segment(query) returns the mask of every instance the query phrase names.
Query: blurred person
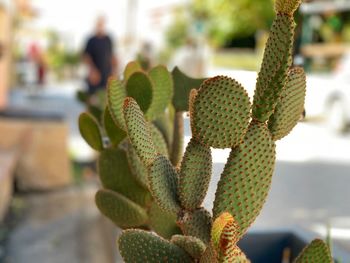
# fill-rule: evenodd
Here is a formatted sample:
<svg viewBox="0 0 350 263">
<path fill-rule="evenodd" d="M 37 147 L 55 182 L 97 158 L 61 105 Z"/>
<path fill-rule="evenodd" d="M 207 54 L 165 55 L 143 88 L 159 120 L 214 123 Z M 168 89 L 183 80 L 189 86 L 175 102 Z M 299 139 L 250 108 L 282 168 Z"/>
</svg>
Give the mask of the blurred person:
<svg viewBox="0 0 350 263">
<path fill-rule="evenodd" d="M 45 80 L 46 76 L 47 68 L 43 53 L 39 46 L 35 43 L 34 43 L 30 46 L 29 53 L 29 57 L 31 61 L 35 64 L 35 84 L 41 87 L 45 84 Z"/>
<path fill-rule="evenodd" d="M 106 25 L 106 21 L 105 17 L 101 16 L 97 19 L 94 33 L 88 40 L 85 47 L 83 54 L 83 61 L 87 64 L 88 68 L 87 84 L 88 88 L 88 93 L 90 96 L 95 94 L 99 91 L 104 90 L 107 84 L 107 81 L 109 77 L 117 72 L 117 61 L 114 55 L 113 44 L 111 37 L 107 34 L 105 26 Z"/>
</svg>

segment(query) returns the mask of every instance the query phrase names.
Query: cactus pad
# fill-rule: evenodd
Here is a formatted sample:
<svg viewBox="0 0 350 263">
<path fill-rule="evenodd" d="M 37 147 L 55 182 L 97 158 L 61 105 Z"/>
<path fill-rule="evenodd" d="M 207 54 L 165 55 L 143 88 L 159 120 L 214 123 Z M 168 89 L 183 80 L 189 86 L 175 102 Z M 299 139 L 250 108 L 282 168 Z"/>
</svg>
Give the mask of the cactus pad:
<svg viewBox="0 0 350 263">
<path fill-rule="evenodd" d="M 137 181 L 145 188 L 148 189 L 148 172 L 147 168 L 141 160 L 133 147 L 130 143 L 128 143 L 126 149 L 128 163 L 132 174 Z"/>
<path fill-rule="evenodd" d="M 207 211 L 203 208 L 190 212 L 186 212 L 181 216 L 180 216 L 178 220 L 178 224 L 185 235 L 190 236 L 196 237 L 202 240 L 205 244 L 209 244 L 210 240 L 210 233 L 212 225 L 212 218 L 209 212 Z"/>
<path fill-rule="evenodd" d="M 136 72 L 134 72 L 128 79 L 126 83 L 126 86 L 127 96 L 132 97 L 135 99 L 139 106 L 141 110 L 145 113 L 149 108 L 151 104 L 152 98 L 152 83 L 149 77 L 144 73 L 140 71 Z"/>
<path fill-rule="evenodd" d="M 181 234 L 181 230 L 179 228 L 176 223 L 176 216 L 173 214 L 165 211 L 159 208 L 159 206 L 154 202 L 153 202 L 148 212 L 150 225 L 151 229 L 164 238 L 169 239 L 174 235 L 179 234 Z"/>
<path fill-rule="evenodd" d="M 189 94 L 192 89 L 198 89 L 205 79 L 195 79 L 188 76 L 182 72 L 181 73 L 180 69 L 176 66 L 172 72 L 172 74 L 174 82 L 174 91 L 173 104 L 177 112 L 182 111 L 188 111 Z"/>
<path fill-rule="evenodd" d="M 295 263 L 311 263 L 315 262 L 329 263 L 333 263 L 333 262 L 330 251 L 326 243 L 319 239 L 317 239 L 313 241 L 301 252 L 301 254 L 296 258 Z"/>
<path fill-rule="evenodd" d="M 145 165 L 149 166 L 153 162 L 156 155 L 156 150 L 153 143 L 150 130 L 149 125 L 146 121 L 143 114 L 135 100 L 131 97 L 127 97 L 124 102 L 124 106 L 123 107 L 128 136 L 130 141 L 138 155 L 141 159 Z"/>
<path fill-rule="evenodd" d="M 142 68 L 140 64 L 136 61 L 132 61 L 128 63 L 125 68 L 124 72 L 123 76 L 124 74 L 124 81 L 127 81 L 132 74 L 139 71 L 142 71 Z"/>
<path fill-rule="evenodd" d="M 121 141 L 125 139 L 126 138 L 126 134 L 125 131 L 124 131 L 116 125 L 113 119 L 109 110 L 109 107 L 107 106 L 104 111 L 103 120 L 103 125 L 107 135 L 109 137 L 110 141 L 111 144 L 115 147 L 117 147 Z"/>
<path fill-rule="evenodd" d="M 194 210 L 200 207 L 206 195 L 209 186 L 212 170 L 212 161 L 211 152 L 210 148 L 202 145 L 192 138 L 188 145 L 182 161 L 179 179 L 179 197 L 182 207 L 188 210 Z"/>
<path fill-rule="evenodd" d="M 88 113 L 82 113 L 79 117 L 79 129 L 82 136 L 87 143 L 94 149 L 98 151 L 104 150 L 103 149 L 103 144 L 100 129 L 97 121 L 93 116 Z"/>
<path fill-rule="evenodd" d="M 281 139 L 290 133 L 290 132 L 295 126 L 299 120 L 302 113 L 304 109 L 305 95 L 306 91 L 306 83 L 305 74 L 302 68 L 294 68 L 289 70 L 287 79 L 286 84 L 283 90 L 279 101 L 276 107 L 273 115 L 271 115 L 268 125 L 273 137 L 274 141 Z"/>
<path fill-rule="evenodd" d="M 154 124 L 150 123 L 149 125 L 150 127 L 152 139 L 157 153 L 165 156 L 168 157 L 169 155 L 167 144 L 162 133 L 159 130 Z"/>
<path fill-rule="evenodd" d="M 177 173 L 175 169 L 167 158 L 161 155 L 158 155 L 150 168 L 150 172 L 148 178 L 149 183 L 149 187 L 153 197 L 157 203 L 163 210 L 176 214 L 180 211 L 180 207 L 177 195 L 177 185 L 178 177 Z"/>
<path fill-rule="evenodd" d="M 206 249 L 202 255 L 199 262 L 202 263 L 219 263 L 218 260 L 218 254 L 214 247 L 212 243 L 210 243 L 207 247 Z"/>
<path fill-rule="evenodd" d="M 169 71 L 163 66 L 158 66 L 154 68 L 149 72 L 149 77 L 151 78 L 153 85 L 153 95 L 151 104 L 146 114 L 146 116 L 149 120 L 153 120 L 160 116 L 165 110 L 170 103 L 173 96 L 173 82 L 172 77 Z"/>
<path fill-rule="evenodd" d="M 126 96 L 126 92 L 124 87 L 120 81 L 115 78 L 111 77 L 108 81 L 107 88 L 107 96 L 108 106 L 112 117 L 114 121 L 121 129 L 125 130 L 125 122 L 123 114 L 123 106 L 124 100 Z"/>
<path fill-rule="evenodd" d="M 171 243 L 175 244 L 183 249 L 195 259 L 199 259 L 204 252 L 206 248 L 206 245 L 199 239 L 195 237 L 179 235 L 174 235 L 171 239 Z"/>
<path fill-rule="evenodd" d="M 223 232 L 226 226 L 226 225 L 230 224 L 237 227 L 234 228 L 237 230 L 239 229 L 238 225 L 235 221 L 231 214 L 224 212 L 217 218 L 215 220 L 212 227 L 211 234 L 211 239 L 213 244 L 216 250 L 217 249 L 218 250 L 220 246 L 220 239 Z M 239 242 L 238 241 L 238 238 L 233 240 L 231 241 L 235 243 Z"/>
<path fill-rule="evenodd" d="M 126 197 L 142 206 L 145 206 L 149 204 L 151 200 L 151 197 L 148 191 L 137 182 L 132 175 L 128 164 L 125 151 L 121 149 L 115 149 L 112 148 L 103 150 L 101 153 L 98 162 L 98 171 L 100 179 L 104 188 L 118 192 Z"/>
<path fill-rule="evenodd" d="M 239 144 L 243 138 L 249 124 L 250 116 L 250 104 L 248 95 L 242 86 L 236 80 L 223 76 L 219 76 L 207 80 L 202 84 L 199 90 L 193 106 L 193 125 L 192 123 L 194 137 L 202 143 L 208 146 L 216 148 L 228 148 L 233 147 Z"/>
<path fill-rule="evenodd" d="M 191 263 L 192 261 L 191 256 L 181 248 L 149 232 L 141 230 L 125 230 L 122 234 L 119 240 L 119 249 L 122 256 L 126 263 L 164 262 L 175 263 Z"/>
<path fill-rule="evenodd" d="M 275 3 L 275 7 L 276 13 L 281 13 L 286 14 L 292 16 L 294 13 L 298 8 L 302 1 L 303 0 L 276 0 Z"/>
<path fill-rule="evenodd" d="M 196 98 L 198 94 L 198 90 L 194 89 L 192 89 L 190 93 L 189 102 L 189 110 L 190 124 L 192 133 L 194 133 L 193 120 L 194 104 Z"/>
<path fill-rule="evenodd" d="M 284 14 L 278 14 L 272 25 L 271 32 L 268 40 L 266 46 L 263 60 L 257 81 L 253 105 L 253 118 L 262 122 L 267 121 L 273 112 L 276 105 L 280 97 L 285 84 L 288 69 L 291 64 L 291 54 L 295 27 L 294 18 Z"/>
<path fill-rule="evenodd" d="M 216 193 L 213 212 L 214 218 L 218 217 L 222 212 L 229 212 L 237 222 L 240 227 L 239 237 L 241 237 L 259 214 L 266 199 L 271 183 L 275 161 L 275 145 L 272 139 L 269 131 L 264 123 L 252 122 L 242 144 L 232 150 L 220 179 Z"/>
<path fill-rule="evenodd" d="M 139 227 L 146 223 L 148 219 L 146 212 L 143 208 L 138 205 L 122 195 L 112 191 L 108 190 L 100 190 L 96 193 L 95 200 L 96 204 L 102 214 L 103 214 L 114 222 L 118 226 L 122 228 Z"/>
<path fill-rule="evenodd" d="M 219 248 L 220 262 L 230 262 L 241 263 L 250 262 L 246 257 L 245 255 L 237 245 L 239 228 L 237 224 L 234 220 L 230 220 L 225 226 L 220 237 Z"/>
</svg>

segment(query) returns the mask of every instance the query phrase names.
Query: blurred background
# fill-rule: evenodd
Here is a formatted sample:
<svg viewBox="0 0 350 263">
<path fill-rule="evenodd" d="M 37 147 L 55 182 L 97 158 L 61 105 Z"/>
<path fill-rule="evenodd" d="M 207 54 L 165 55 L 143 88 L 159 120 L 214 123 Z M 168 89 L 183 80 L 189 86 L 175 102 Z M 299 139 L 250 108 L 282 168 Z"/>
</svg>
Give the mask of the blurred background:
<svg viewBox="0 0 350 263">
<path fill-rule="evenodd" d="M 116 256 L 114 247 L 115 231 L 111 223 L 101 217 L 94 204 L 94 194 L 98 186 L 94 162 L 96 155 L 80 136 L 76 120 L 86 106 L 77 99 L 77 95 L 92 88 L 86 81 L 104 77 L 94 75 L 91 69 L 91 46 L 95 36 L 103 36 L 108 40 L 97 45 L 108 45 L 112 72 L 120 76 L 125 65 L 132 60 L 138 60 L 145 69 L 158 64 L 167 65 L 170 70 L 176 65 L 192 77 L 208 77 L 224 74 L 235 78 L 245 86 L 250 96 L 253 95 L 257 72 L 260 67 L 264 47 L 274 15 L 273 0 L 142 0 L 94 1 L 0 0 L 0 262 L 113 262 Z M 329 232 L 336 246 L 350 253 L 350 16 L 350 0 L 310 0 L 303 3 L 296 17 L 297 25 L 293 64 L 304 67 L 307 73 L 307 90 L 305 114 L 296 128 L 287 138 L 277 144 L 277 166 L 269 198 L 253 229 L 300 228 L 325 237 Z M 216 185 L 229 151 L 213 150 L 214 170 L 213 181 L 204 206 L 211 210 Z M 189 120 L 185 118 L 186 143 L 190 138 Z M 342 262 L 350 262 L 349 257 Z"/>
</svg>

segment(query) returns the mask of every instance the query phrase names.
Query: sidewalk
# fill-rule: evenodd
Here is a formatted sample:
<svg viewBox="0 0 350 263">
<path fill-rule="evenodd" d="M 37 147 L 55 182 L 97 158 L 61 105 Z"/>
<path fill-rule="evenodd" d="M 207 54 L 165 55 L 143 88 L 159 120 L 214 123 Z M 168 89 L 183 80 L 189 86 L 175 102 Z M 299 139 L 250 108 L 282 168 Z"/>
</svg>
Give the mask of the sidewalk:
<svg viewBox="0 0 350 263">
<path fill-rule="evenodd" d="M 115 227 L 108 221 L 101 216 L 94 204 L 94 195 L 98 186 L 89 184 L 85 186 L 69 188 L 46 193 L 38 193 L 22 196 L 26 205 L 26 213 L 23 220 L 19 223 L 10 236 L 6 251 L 7 251 L 7 257 L 4 263 L 37 263 L 41 262 L 60 263 L 105 263 L 122 262 L 120 259 L 114 260 L 116 251 L 115 242 L 117 231 Z"/>
</svg>

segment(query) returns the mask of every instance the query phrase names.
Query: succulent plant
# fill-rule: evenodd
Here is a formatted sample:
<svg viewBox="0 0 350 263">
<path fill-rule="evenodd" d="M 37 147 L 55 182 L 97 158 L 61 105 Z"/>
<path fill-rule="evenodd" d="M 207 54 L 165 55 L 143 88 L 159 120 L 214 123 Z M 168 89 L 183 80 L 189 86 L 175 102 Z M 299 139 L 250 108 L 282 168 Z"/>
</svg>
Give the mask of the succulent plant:
<svg viewBox="0 0 350 263">
<path fill-rule="evenodd" d="M 202 80 L 192 79 L 176 68 L 172 75 L 164 66 L 158 66 L 145 73 L 137 62 L 130 62 L 126 67 L 124 73 L 124 79 L 121 81 L 113 77 L 109 79 L 107 90 L 107 104 L 101 100 L 100 106 L 107 105 L 104 109 L 97 106 L 95 112 L 88 107 L 89 112 L 81 113 L 79 120 L 79 127 L 82 136 L 91 147 L 100 153 L 97 162 L 99 176 L 103 188 L 96 193 L 96 204 L 100 211 L 122 229 L 133 228 L 140 228 L 153 230 L 163 237 L 168 238 L 182 232 L 176 224 L 176 216 L 161 209 L 149 191 L 150 187 L 148 177 L 150 166 L 157 154 L 167 157 L 172 156 L 172 151 L 177 155 L 173 159 L 175 164 L 179 161 L 177 157 L 182 155 L 182 133 L 178 127 L 183 127 L 182 120 L 183 111 L 170 109 L 175 108 L 172 104 L 173 92 L 178 93 L 191 88 L 198 88 Z M 128 97 L 134 98 L 133 104 L 141 111 L 135 111 L 131 106 L 127 112 L 123 112 L 124 99 Z M 188 100 L 188 94 L 184 92 L 182 96 L 187 96 L 184 100 Z M 127 135 L 127 126 L 131 130 Z M 130 141 L 138 141 L 132 145 Z"/>
<path fill-rule="evenodd" d="M 118 240 L 120 252 L 126 262 L 236 262 L 251 262 L 237 244 L 260 213 L 268 195 L 275 166 L 275 142 L 289 134 L 302 114 L 306 87 L 305 74 L 301 68 L 292 68 L 292 48 L 295 26 L 293 15 L 301 0 L 275 0 L 276 15 L 266 47 L 260 72 L 257 81 L 253 104 L 240 83 L 229 77 L 219 76 L 205 80 L 191 79 L 176 68 L 171 76 L 164 67 L 157 67 L 148 73 L 142 72 L 137 64 L 131 63 L 126 67 L 124 81 L 111 79 L 108 86 L 108 107 L 105 113 L 104 128 L 110 139 L 109 147 L 101 146 L 101 133 L 97 124 L 89 115 L 83 114 L 80 118 L 81 133 L 93 148 L 100 151 L 99 172 L 103 187 L 96 195 L 96 202 L 101 212 L 125 230 Z M 212 172 L 211 148 L 232 148 L 217 188 L 212 214 L 201 206 L 207 192 Z M 295 262 L 332 262 L 328 247 L 323 241 L 315 240 L 304 250 Z M 181 147 L 184 111 L 189 111 L 192 135 L 183 157 Z M 172 99 L 173 110 L 173 133 L 165 132 L 162 137 L 160 131 L 169 131 L 167 119 L 163 114 Z M 163 115 L 156 127 L 155 120 Z"/>
</svg>

